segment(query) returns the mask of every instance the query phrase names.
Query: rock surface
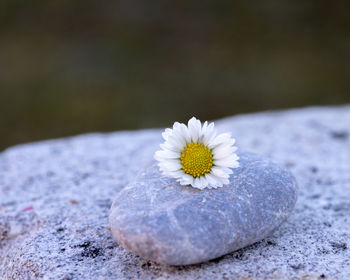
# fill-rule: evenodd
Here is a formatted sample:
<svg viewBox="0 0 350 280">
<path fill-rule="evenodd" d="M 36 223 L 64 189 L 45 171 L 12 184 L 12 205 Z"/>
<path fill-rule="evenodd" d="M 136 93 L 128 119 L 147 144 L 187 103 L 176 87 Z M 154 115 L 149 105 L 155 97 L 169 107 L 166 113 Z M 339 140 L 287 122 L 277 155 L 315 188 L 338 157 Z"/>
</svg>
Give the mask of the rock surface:
<svg viewBox="0 0 350 280">
<path fill-rule="evenodd" d="M 254 152 L 270 158 L 289 168 L 295 176 L 299 186 L 299 197 L 292 214 L 273 235 L 258 243 L 206 263 L 181 267 L 167 266 L 148 261 L 129 253 L 115 242 L 108 227 L 108 216 L 112 200 L 117 194 L 150 159 L 161 141 L 160 130 L 149 130 L 103 134 L 93 134 L 29 144 L 10 148 L 0 154 L 0 279 L 9 279 L 195 279 L 350 279 L 350 171 L 350 106 L 297 109 L 279 112 L 267 112 L 237 116 L 220 120 L 216 123 L 220 131 L 231 131 L 237 139 L 237 144 L 242 151 Z"/>
<path fill-rule="evenodd" d="M 109 219 L 113 235 L 119 244 L 138 255 L 155 261 L 159 263 L 173 265 L 183 265 L 194 264 L 213 259 L 261 240 L 267 236 L 280 225 L 291 212 L 295 204 L 297 196 L 297 187 L 294 177 L 286 169 L 248 153 L 240 153 L 240 167 L 233 170 L 230 180 L 230 184 L 218 189 L 206 189 L 201 191 L 188 186 L 182 186 L 173 179 L 162 176 L 155 161 L 140 172 L 139 176 L 120 192 L 113 203 Z"/>
</svg>

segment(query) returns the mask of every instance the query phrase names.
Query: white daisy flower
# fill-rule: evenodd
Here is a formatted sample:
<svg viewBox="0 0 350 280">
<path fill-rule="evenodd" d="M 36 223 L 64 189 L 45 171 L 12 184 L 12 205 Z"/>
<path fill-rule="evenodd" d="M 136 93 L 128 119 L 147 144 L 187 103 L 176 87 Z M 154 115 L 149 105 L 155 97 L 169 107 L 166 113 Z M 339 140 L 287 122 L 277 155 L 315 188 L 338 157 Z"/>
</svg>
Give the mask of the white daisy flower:
<svg viewBox="0 0 350 280">
<path fill-rule="evenodd" d="M 234 152 L 238 149 L 234 145 L 235 141 L 229 133 L 225 133 L 217 135 L 213 123 L 208 124 L 207 120 L 202 126 L 199 120 L 194 117 L 188 121 L 188 125 L 181 123 L 175 122 L 172 129 L 168 128 L 162 133 L 165 142 L 159 146 L 163 149 L 156 152 L 154 157 L 158 161 L 158 165 L 163 174 L 176 179 L 182 185 L 191 185 L 196 188 L 200 189 L 209 188 L 217 188 L 229 183 L 229 176 L 232 172 L 231 168 L 236 168 L 239 166 L 238 157 Z"/>
</svg>

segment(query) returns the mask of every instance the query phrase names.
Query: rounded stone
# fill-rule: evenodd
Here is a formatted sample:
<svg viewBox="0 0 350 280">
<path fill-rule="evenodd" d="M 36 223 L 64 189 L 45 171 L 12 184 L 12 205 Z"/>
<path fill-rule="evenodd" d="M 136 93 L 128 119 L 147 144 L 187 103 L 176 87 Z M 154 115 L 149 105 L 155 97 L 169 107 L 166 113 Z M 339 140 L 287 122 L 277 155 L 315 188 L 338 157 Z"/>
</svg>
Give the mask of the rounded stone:
<svg viewBox="0 0 350 280">
<path fill-rule="evenodd" d="M 248 153 L 240 153 L 240 167 L 233 170 L 229 184 L 221 188 L 199 190 L 189 186 L 181 186 L 173 179 L 165 177 L 161 174 L 156 163 L 152 162 L 137 175 L 136 179 L 123 189 L 115 199 L 112 205 L 109 219 L 112 232 L 115 239 L 126 249 L 140 256 L 163 264 L 176 265 L 183 265 L 199 263 L 216 258 L 261 240 L 268 236 L 286 219 L 293 209 L 297 199 L 297 184 L 292 174 L 284 168 L 270 161 Z"/>
</svg>

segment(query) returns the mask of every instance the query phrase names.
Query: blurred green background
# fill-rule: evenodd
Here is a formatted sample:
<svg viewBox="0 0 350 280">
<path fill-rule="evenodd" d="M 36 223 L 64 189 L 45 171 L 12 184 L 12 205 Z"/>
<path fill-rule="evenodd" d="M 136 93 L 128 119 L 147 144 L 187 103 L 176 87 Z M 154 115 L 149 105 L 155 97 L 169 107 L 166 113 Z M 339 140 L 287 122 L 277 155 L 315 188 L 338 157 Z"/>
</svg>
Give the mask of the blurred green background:
<svg viewBox="0 0 350 280">
<path fill-rule="evenodd" d="M 0 149 L 19 143 L 95 131 L 110 131 L 122 129 L 132 129 L 170 125 L 174 120 L 185 121 L 194 114 L 202 120 L 218 118 L 243 112 L 321 104 L 339 104 L 350 102 L 350 1 L 270 1 L 137 1 L 133 0 L 113 1 L 73 1 L 69 0 L 51 1 L 1 0 L 0 5 Z"/>
</svg>

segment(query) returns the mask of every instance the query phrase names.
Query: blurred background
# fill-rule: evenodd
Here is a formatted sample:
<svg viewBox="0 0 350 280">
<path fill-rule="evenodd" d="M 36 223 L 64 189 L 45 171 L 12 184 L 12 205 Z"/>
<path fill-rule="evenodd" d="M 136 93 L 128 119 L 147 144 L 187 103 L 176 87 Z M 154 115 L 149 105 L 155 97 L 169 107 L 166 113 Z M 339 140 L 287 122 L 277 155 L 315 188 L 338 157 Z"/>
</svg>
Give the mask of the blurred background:
<svg viewBox="0 0 350 280">
<path fill-rule="evenodd" d="M 19 143 L 96 131 L 108 131 L 166 126 L 176 120 L 183 121 L 194 115 L 203 120 L 218 118 L 239 113 L 313 105 L 350 103 L 350 1 L 308 1 L 302 0 L 288 1 L 282 0 L 270 1 L 181 1 L 137 1 L 133 0 L 111 1 L 70 0 L 50 1 L 1 0 L 0 5 L 0 149 Z"/>
</svg>

